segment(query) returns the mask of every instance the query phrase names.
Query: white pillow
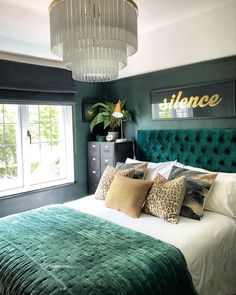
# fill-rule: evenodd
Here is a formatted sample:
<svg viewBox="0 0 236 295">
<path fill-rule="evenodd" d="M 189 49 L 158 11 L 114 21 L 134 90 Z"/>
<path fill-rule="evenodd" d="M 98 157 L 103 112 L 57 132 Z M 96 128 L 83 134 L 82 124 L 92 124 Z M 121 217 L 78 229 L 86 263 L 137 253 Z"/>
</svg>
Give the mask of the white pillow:
<svg viewBox="0 0 236 295">
<path fill-rule="evenodd" d="M 178 162 L 174 165 L 181 168 L 188 169 L 194 171 L 204 172 L 209 173 L 216 173 L 218 172 L 214 172 L 207 170 L 197 167 L 188 166 L 183 164 L 179 162 Z"/>
<path fill-rule="evenodd" d="M 220 213 L 233 218 L 236 218 L 236 173 L 218 173 L 218 174 L 209 193 L 209 194 L 206 199 L 205 209 L 215 212 Z"/>
<path fill-rule="evenodd" d="M 173 161 L 156 163 L 152 162 L 148 162 L 148 164 L 144 179 L 147 180 L 154 180 L 157 176 L 159 174 L 168 179 L 169 176 L 173 166 L 177 163 L 177 160 Z M 125 163 L 144 163 L 144 162 L 128 158 L 127 158 Z"/>
<path fill-rule="evenodd" d="M 219 172 L 206 199 L 205 208 L 207 210 L 225 215 L 236 219 L 236 173 L 225 173 Z M 178 162 L 176 166 L 196 171 L 203 172 L 213 172 L 203 169 L 184 165 Z"/>
</svg>

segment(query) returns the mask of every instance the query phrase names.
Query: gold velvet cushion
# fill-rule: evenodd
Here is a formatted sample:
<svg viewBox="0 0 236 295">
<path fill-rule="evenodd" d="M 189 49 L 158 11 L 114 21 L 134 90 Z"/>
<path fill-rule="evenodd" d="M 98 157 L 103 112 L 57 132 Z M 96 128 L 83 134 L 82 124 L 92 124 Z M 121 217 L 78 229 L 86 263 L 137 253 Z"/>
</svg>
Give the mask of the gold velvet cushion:
<svg viewBox="0 0 236 295">
<path fill-rule="evenodd" d="M 169 181 L 160 175 L 158 175 L 147 197 L 143 210 L 145 213 L 160 217 L 162 219 L 168 222 L 176 224 L 178 221 L 181 207 L 184 197 L 186 188 L 185 181 L 185 176 L 180 177 L 173 180 Z"/>
<path fill-rule="evenodd" d="M 135 169 L 135 171 L 133 177 L 135 179 L 144 179 L 145 177 L 146 172 L 148 164 L 148 162 L 140 163 L 125 163 L 117 162 L 116 167 L 117 168 L 122 170 L 129 169 Z"/>
<path fill-rule="evenodd" d="M 114 178 L 116 174 L 124 175 L 125 176 L 129 177 L 133 177 L 133 176 L 135 169 L 131 169 L 121 170 L 115 168 L 108 165 L 104 171 L 102 176 L 100 180 L 97 188 L 95 193 L 95 197 L 96 199 L 105 200 L 107 193 Z"/>
<path fill-rule="evenodd" d="M 107 207 L 121 211 L 126 214 L 132 217 L 137 218 L 139 217 L 142 208 L 146 197 L 153 184 L 153 181 L 146 180 L 134 179 L 126 177 L 120 175 L 116 175 L 113 181 L 107 194 L 105 203 Z"/>
</svg>

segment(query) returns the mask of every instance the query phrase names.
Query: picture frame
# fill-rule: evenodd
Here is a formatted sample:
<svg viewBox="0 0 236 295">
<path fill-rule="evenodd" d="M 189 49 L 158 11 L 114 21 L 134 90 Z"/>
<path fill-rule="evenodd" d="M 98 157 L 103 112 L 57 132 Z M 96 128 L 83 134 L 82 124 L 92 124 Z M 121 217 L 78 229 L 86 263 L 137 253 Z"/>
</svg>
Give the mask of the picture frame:
<svg viewBox="0 0 236 295">
<path fill-rule="evenodd" d="M 82 122 L 91 122 L 93 120 L 97 113 L 97 110 L 93 108 L 94 103 L 92 103 L 82 102 Z"/>
<path fill-rule="evenodd" d="M 224 81 L 219 81 L 178 87 L 174 88 L 150 90 L 150 98 L 151 120 L 172 120 L 195 119 L 224 118 L 232 118 L 236 116 L 235 86 L 235 80 L 222 80 Z"/>
</svg>

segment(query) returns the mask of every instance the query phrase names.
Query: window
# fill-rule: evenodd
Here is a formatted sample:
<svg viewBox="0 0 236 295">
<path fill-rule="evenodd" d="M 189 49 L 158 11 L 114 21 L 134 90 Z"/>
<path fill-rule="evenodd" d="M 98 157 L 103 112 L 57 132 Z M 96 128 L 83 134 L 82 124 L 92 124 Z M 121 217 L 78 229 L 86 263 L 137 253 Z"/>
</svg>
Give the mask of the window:
<svg viewBox="0 0 236 295">
<path fill-rule="evenodd" d="M 0 104 L 0 196 L 8 195 L 71 182 L 75 181 L 74 180 L 73 151 L 72 114 L 72 106 L 38 105 L 20 105 Z"/>
</svg>

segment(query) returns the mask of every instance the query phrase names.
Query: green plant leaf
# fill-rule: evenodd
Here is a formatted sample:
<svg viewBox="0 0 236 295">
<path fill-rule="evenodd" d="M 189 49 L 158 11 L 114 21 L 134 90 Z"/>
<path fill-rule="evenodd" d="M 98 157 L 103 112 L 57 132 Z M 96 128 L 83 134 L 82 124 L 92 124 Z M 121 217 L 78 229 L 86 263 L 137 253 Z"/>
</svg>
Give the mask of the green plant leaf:
<svg viewBox="0 0 236 295">
<path fill-rule="evenodd" d="M 93 105 L 93 109 L 94 108 L 98 109 L 98 113 L 95 117 L 90 124 L 90 131 L 92 132 L 94 127 L 99 124 L 103 122 L 103 128 L 105 129 L 110 126 L 111 129 L 115 129 L 113 128 L 120 126 L 121 120 L 112 116 L 116 104 L 113 103 L 113 102 L 105 101 L 107 102 L 99 102 Z M 123 118 L 123 122 L 132 122 L 132 117 L 130 113 L 126 110 L 123 109 L 126 102 L 126 99 L 122 99 L 124 100 L 121 100 L 121 105 L 123 110 L 122 112 L 124 117 Z"/>
</svg>

